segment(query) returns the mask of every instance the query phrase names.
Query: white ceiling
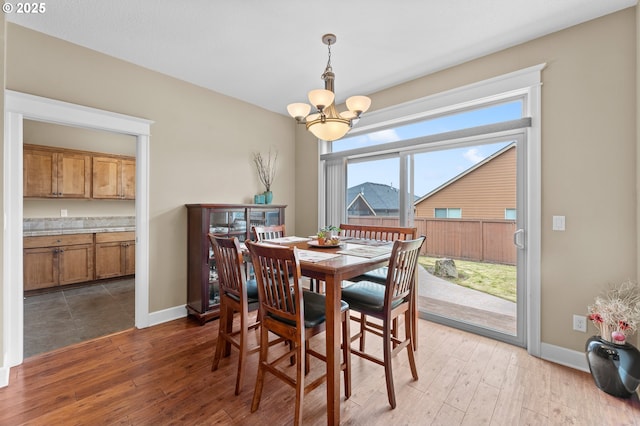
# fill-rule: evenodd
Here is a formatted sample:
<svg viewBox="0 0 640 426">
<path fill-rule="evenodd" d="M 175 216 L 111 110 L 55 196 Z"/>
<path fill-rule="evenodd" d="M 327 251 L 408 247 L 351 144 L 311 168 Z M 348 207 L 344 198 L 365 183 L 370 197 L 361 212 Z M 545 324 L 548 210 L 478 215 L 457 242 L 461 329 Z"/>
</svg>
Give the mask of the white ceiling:
<svg viewBox="0 0 640 426">
<path fill-rule="evenodd" d="M 305 101 L 308 90 L 324 87 L 320 77 L 327 62 L 327 46 L 321 43 L 322 34 L 329 33 L 337 34 L 337 43 L 332 48 L 332 63 L 336 78 L 336 98 L 339 103 L 351 95 L 371 93 L 634 5 L 638 0 L 327 0 L 316 3 L 294 0 L 47 0 L 44 14 L 5 14 L 9 21 L 198 85 L 285 115 L 287 103 Z"/>
</svg>

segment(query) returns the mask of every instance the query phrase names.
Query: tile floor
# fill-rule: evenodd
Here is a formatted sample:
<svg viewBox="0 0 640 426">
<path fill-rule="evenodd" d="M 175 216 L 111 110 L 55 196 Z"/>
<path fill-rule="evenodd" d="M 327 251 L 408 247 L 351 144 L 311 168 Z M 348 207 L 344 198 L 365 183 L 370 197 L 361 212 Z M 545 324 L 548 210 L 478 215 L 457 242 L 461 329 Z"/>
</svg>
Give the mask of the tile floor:
<svg viewBox="0 0 640 426">
<path fill-rule="evenodd" d="M 134 327 L 135 305 L 134 301 L 135 287 L 134 278 L 125 280 L 108 282 L 32 296 L 24 297 L 24 358 L 83 341 Z"/>
</svg>

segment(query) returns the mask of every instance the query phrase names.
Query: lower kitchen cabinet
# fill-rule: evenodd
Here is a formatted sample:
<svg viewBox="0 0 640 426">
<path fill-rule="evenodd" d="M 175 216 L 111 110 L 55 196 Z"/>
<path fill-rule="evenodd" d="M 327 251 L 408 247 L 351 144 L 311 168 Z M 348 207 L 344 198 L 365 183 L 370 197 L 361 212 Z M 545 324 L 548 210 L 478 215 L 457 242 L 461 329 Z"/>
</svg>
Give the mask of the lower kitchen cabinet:
<svg viewBox="0 0 640 426">
<path fill-rule="evenodd" d="M 94 280 L 94 247 L 93 234 L 75 234 L 68 235 L 29 237 L 24 237 L 24 255 L 23 259 L 24 269 L 24 291 L 32 290 Z"/>
<path fill-rule="evenodd" d="M 134 274 L 135 272 L 135 232 L 110 232 L 108 233 L 97 233 L 95 237 L 95 260 L 96 279 L 110 278 Z"/>
</svg>

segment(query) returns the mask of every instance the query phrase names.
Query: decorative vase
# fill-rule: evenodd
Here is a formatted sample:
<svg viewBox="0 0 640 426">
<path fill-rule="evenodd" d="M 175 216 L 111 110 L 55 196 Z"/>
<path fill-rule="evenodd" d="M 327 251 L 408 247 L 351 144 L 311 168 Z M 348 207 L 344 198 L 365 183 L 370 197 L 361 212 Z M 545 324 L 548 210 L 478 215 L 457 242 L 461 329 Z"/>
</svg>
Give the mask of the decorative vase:
<svg viewBox="0 0 640 426">
<path fill-rule="evenodd" d="M 264 192 L 265 204 L 271 204 L 273 197 L 272 191 L 266 191 Z"/>
<path fill-rule="evenodd" d="M 586 355 L 590 371 L 597 387 L 607 393 L 620 398 L 630 398 L 640 385 L 640 351 L 632 345 L 628 343 L 622 344 L 618 344 L 607 341 L 598 336 L 593 336 L 587 340 L 586 347 Z"/>
<path fill-rule="evenodd" d="M 265 204 L 265 195 L 263 194 L 258 194 L 254 195 L 254 204 Z"/>
</svg>

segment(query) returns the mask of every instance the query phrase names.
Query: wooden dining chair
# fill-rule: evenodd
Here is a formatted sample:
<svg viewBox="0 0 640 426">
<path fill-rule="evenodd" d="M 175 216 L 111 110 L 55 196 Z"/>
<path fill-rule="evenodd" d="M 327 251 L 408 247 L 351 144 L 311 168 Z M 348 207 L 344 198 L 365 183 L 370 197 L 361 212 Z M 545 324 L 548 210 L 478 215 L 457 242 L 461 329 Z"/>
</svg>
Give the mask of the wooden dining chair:
<svg viewBox="0 0 640 426">
<path fill-rule="evenodd" d="M 309 345 L 309 339 L 325 330 L 325 295 L 303 290 L 300 279 L 300 267 L 296 247 L 280 247 L 263 245 L 246 241 L 255 268 L 260 304 L 261 335 L 263 340 L 271 332 L 291 342 L 289 350 L 273 359 L 269 359 L 269 346 L 262 346 L 260 351 L 258 371 L 251 411 L 255 412 L 259 407 L 266 371 L 295 388 L 296 394 L 294 418 L 295 425 L 300 425 L 302 416 L 303 398 L 305 394 L 322 384 L 326 378 L 326 373 L 305 385 L 305 377 L 309 370 L 309 355 L 326 362 L 326 356 L 312 349 Z M 349 310 L 348 304 L 342 301 L 341 308 L 342 338 L 342 357 L 341 368 L 344 372 L 345 390 L 345 397 L 349 398 L 351 394 Z M 295 377 L 287 373 L 280 363 L 289 360 L 296 363 L 296 372 Z"/>
<path fill-rule="evenodd" d="M 389 241 L 415 239 L 417 235 L 417 229 L 414 227 L 393 227 L 368 225 L 346 224 L 340 224 L 340 235 L 349 237 L 383 241 Z"/>
<path fill-rule="evenodd" d="M 242 253 L 238 239 L 218 236 L 209 233 L 208 236 L 213 247 L 213 252 L 219 279 L 220 293 L 220 315 L 216 348 L 211 370 L 216 371 L 222 357 L 229 356 L 231 345 L 239 350 L 239 356 L 235 392 L 236 396 L 240 393 L 243 382 L 247 354 L 259 351 L 259 345 L 249 349 L 248 342 L 248 334 L 249 330 L 258 328 L 260 324 L 259 319 L 253 322 L 249 322 L 249 312 L 259 308 L 258 291 L 256 280 L 246 280 L 244 272 Z M 234 313 L 240 313 L 240 328 L 233 331 Z M 265 338 L 262 342 L 269 342 Z"/>
<path fill-rule="evenodd" d="M 251 229 L 251 233 L 255 241 L 262 241 L 271 239 L 284 237 L 286 236 L 285 225 L 278 225 L 261 227 L 253 226 Z M 317 292 L 321 292 L 322 289 L 320 281 L 313 279 L 309 279 L 309 287 L 311 291 Z"/>
<path fill-rule="evenodd" d="M 285 237 L 286 235 L 285 225 L 283 223 L 282 225 L 264 226 L 252 226 L 251 231 L 252 236 L 255 241 L 260 241 L 272 239 L 277 238 Z"/>
<path fill-rule="evenodd" d="M 342 291 L 342 299 L 348 303 L 351 309 L 361 313 L 360 326 L 360 331 L 351 337 L 351 341 L 360 340 L 360 350 L 351 349 L 352 353 L 383 366 L 385 371 L 388 399 L 392 408 L 396 408 L 396 402 L 392 370 L 392 359 L 397 353 L 406 348 L 408 355 L 410 368 L 414 380 L 418 380 L 417 368 L 415 364 L 413 322 L 415 305 L 412 301 L 415 295 L 417 276 L 416 271 L 420 250 L 425 240 L 425 236 L 414 240 L 396 240 L 393 246 L 385 286 L 369 281 L 361 281 L 346 286 Z M 381 359 L 365 352 L 363 335 L 368 332 L 380 336 L 383 340 L 383 358 Z M 393 324 L 400 315 L 404 315 L 405 334 L 402 339 L 392 330 Z M 368 316 L 381 320 L 382 324 L 373 323 L 367 320 Z"/>
<path fill-rule="evenodd" d="M 392 242 L 398 240 L 412 240 L 417 238 L 417 228 L 413 227 L 395 227 L 349 224 L 340 224 L 341 235 L 352 237 L 372 240 Z M 356 277 L 350 279 L 350 281 L 366 281 L 385 285 L 388 273 L 388 267 L 385 266 L 365 273 Z M 417 349 L 417 333 L 418 327 L 417 296 L 413 302 L 415 306 L 414 313 L 413 324 L 414 340 L 415 342 L 414 349 Z M 364 336 L 361 340 L 361 344 L 360 351 L 364 350 Z M 397 330 L 397 321 L 394 325 L 394 330 Z M 355 316 L 351 319 L 358 319 Z"/>
</svg>

